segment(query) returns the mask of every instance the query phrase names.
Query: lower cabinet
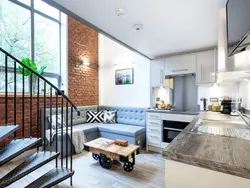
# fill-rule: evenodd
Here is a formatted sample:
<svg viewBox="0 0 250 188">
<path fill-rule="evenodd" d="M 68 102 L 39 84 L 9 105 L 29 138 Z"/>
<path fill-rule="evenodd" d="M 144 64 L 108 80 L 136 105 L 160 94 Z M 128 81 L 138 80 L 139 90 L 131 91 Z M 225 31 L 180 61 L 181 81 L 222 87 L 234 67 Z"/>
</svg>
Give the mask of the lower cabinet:
<svg viewBox="0 0 250 188">
<path fill-rule="evenodd" d="M 163 151 L 161 150 L 167 147 L 168 143 L 164 141 L 168 137 L 170 137 L 169 133 L 170 134 L 176 130 L 178 130 L 177 132 L 181 132 L 183 128 L 179 128 L 184 122 L 188 124 L 193 120 L 194 116 L 190 115 L 178 114 L 166 113 L 148 112 L 147 115 L 146 134 L 147 146 L 146 144 L 147 150 L 158 152 L 159 152 Z M 169 124 L 169 126 L 174 125 L 174 127 L 168 127 Z M 168 123 L 170 122 L 176 122 L 174 123 Z M 173 138 L 177 135 L 179 134 L 177 133 Z M 164 128 L 165 125 L 165 130 Z M 165 139 L 164 138 L 165 135 Z"/>
</svg>

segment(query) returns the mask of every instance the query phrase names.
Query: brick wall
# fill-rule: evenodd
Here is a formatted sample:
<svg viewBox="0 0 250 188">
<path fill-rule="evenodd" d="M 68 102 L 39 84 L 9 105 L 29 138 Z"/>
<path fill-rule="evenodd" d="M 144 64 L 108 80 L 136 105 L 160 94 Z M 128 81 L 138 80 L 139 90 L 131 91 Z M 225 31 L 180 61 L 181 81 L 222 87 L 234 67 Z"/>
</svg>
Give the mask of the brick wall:
<svg viewBox="0 0 250 188">
<path fill-rule="evenodd" d="M 77 106 L 90 105 L 98 105 L 99 100 L 98 77 L 98 33 L 70 17 L 69 16 L 68 23 L 68 80 L 69 97 Z M 30 128 L 30 100 L 28 96 L 25 99 L 25 125 L 24 123 L 25 131 L 25 137 L 29 136 Z M 37 118 L 37 98 L 33 96 L 32 111 L 32 136 L 35 137 L 36 136 Z M 8 100 L 9 124 L 14 123 L 14 99 L 11 95 Z M 5 97 L 0 95 L 0 125 L 5 125 Z M 17 99 L 17 124 L 22 125 L 22 98 L 19 96 Z M 90 63 L 90 66 L 84 66 L 82 63 L 83 58 Z M 22 126 L 17 133 L 17 137 L 22 137 Z M 42 109 L 44 102 L 42 96 L 40 99 L 40 109 Z M 0 147 L 4 145 L 9 142 L 11 138 L 3 143 L 0 143 Z M 49 100 L 47 97 L 46 103 L 47 109 L 49 106 Z M 55 97 L 52 101 L 53 105 L 51 106 L 55 107 Z M 38 116 L 41 117 L 41 114 Z"/>
<path fill-rule="evenodd" d="M 24 102 L 25 111 L 24 116 L 24 136 L 26 137 L 30 137 L 30 98 L 26 95 Z M 17 110 L 16 115 L 16 119 L 17 125 L 19 125 L 20 126 L 18 131 L 17 132 L 17 138 L 23 137 L 22 136 L 22 132 L 23 128 L 22 123 L 22 98 L 23 97 L 19 96 L 17 97 L 16 106 Z M 37 97 L 32 97 L 32 136 L 35 137 L 37 136 Z M 15 97 L 11 96 L 8 99 L 8 123 L 9 125 L 14 124 L 14 98 Z M 5 98 L 4 96 L 0 96 L 0 125 L 5 125 Z M 44 107 L 44 98 L 42 95 L 40 98 L 39 112 L 40 110 L 39 116 L 39 120 L 41 126 L 41 111 Z M 46 108 L 50 108 L 50 101 L 48 96 L 46 99 Z M 54 96 L 52 99 L 52 107 L 56 107 L 56 99 Z M 59 97 L 58 102 L 58 106 L 60 106 L 61 100 Z M 10 139 L 1 144 L 4 145 L 9 142 Z M 39 135 L 41 135 L 41 127 L 40 125 L 39 131 Z"/>
<path fill-rule="evenodd" d="M 98 33 L 94 30 L 84 25 L 70 17 L 68 19 L 68 75 L 69 81 L 68 79 L 69 96 L 75 104 L 79 106 L 90 105 L 98 105 L 99 101 L 98 70 Z M 83 59 L 91 64 L 88 66 L 82 65 Z"/>
</svg>

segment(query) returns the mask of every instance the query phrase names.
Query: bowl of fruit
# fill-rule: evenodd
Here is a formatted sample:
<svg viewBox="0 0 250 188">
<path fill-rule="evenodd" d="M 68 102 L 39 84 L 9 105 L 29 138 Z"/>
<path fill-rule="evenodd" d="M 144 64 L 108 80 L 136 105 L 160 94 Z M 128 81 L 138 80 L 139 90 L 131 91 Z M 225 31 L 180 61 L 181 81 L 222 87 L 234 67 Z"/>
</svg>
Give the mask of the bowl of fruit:
<svg viewBox="0 0 250 188">
<path fill-rule="evenodd" d="M 160 103 L 160 108 L 164 110 L 171 110 L 172 106 L 171 104 L 163 103 L 161 105 Z"/>
</svg>

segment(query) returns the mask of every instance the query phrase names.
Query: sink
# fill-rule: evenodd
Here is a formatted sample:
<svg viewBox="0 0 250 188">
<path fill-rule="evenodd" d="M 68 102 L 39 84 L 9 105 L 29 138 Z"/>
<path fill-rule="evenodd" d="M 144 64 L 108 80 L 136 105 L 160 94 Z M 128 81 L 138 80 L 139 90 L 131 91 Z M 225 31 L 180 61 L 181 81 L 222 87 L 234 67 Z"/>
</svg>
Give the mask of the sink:
<svg viewBox="0 0 250 188">
<path fill-rule="evenodd" d="M 199 120 L 196 124 L 192 129 L 191 131 L 197 133 L 207 134 L 214 135 L 218 135 L 222 136 L 233 137 L 250 140 L 250 130 L 247 125 L 246 125 L 240 121 L 223 121 Z"/>
</svg>

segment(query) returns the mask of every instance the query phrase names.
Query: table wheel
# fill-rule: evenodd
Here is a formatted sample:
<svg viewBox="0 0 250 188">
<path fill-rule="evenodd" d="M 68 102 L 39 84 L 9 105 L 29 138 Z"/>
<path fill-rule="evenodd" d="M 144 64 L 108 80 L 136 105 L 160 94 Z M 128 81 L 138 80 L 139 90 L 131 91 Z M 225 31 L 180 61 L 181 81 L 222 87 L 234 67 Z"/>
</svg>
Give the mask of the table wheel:
<svg viewBox="0 0 250 188">
<path fill-rule="evenodd" d="M 111 159 L 106 157 L 106 156 L 101 154 L 99 157 L 99 162 L 102 167 L 106 169 L 110 169 L 111 168 L 113 163 Z"/>
<path fill-rule="evenodd" d="M 133 166 L 134 166 L 132 162 L 127 162 L 125 163 L 124 163 L 123 167 L 126 172 L 131 172 L 133 170 Z"/>
<path fill-rule="evenodd" d="M 99 155 L 94 153 L 92 153 L 92 155 L 93 159 L 98 160 L 99 160 Z"/>
</svg>

